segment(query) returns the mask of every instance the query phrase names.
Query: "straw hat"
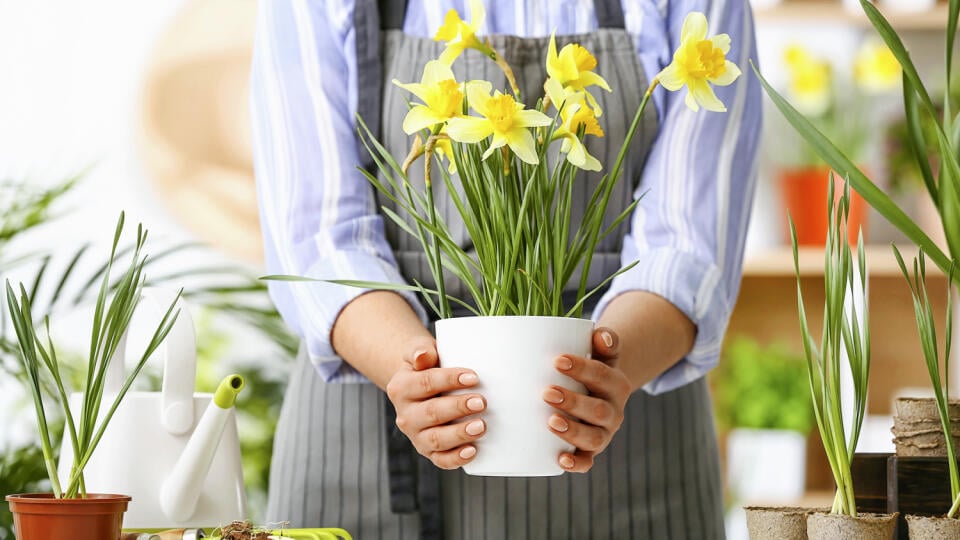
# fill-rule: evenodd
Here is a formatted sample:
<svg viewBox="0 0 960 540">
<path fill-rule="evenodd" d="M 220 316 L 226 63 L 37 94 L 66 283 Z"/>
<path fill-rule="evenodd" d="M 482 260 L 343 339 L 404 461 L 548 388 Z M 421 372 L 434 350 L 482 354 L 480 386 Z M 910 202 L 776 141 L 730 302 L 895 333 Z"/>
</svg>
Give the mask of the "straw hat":
<svg viewBox="0 0 960 540">
<path fill-rule="evenodd" d="M 143 91 L 140 151 L 147 175 L 176 219 L 204 240 L 228 253 L 253 262 L 261 261 L 263 256 L 253 172 L 248 98 L 249 88 L 248 80 L 254 30 L 255 0 L 188 0 L 157 41 L 148 63 Z"/>
</svg>

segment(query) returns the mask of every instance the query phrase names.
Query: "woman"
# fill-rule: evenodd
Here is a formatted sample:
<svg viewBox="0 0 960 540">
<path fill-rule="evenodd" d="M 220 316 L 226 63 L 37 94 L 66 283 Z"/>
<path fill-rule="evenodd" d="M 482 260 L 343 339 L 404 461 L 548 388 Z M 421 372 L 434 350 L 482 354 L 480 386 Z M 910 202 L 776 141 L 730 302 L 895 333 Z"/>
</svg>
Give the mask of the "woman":
<svg viewBox="0 0 960 540">
<path fill-rule="evenodd" d="M 279 311 L 306 342 L 286 396 L 276 440 L 267 519 L 290 521 L 293 526 L 343 526 L 359 538 L 445 537 L 450 538 L 717 538 L 723 536 L 719 468 L 709 400 L 702 376 L 715 364 L 739 284 L 743 243 L 754 185 L 760 106 L 759 86 L 752 75 L 717 93 L 730 110 L 725 114 L 688 110 L 683 95 L 657 91 L 627 160 L 621 189 L 608 211 L 613 216 L 646 191 L 631 220 L 598 247 L 597 276 L 613 274 L 625 260 L 642 262 L 616 279 L 592 311 L 598 323 L 592 360 L 568 355 L 557 359 L 557 368 L 586 384 L 589 395 L 544 388 L 543 399 L 558 409 L 547 427 L 578 449 L 557 459 L 570 474 L 552 478 L 490 478 L 465 476 L 458 468 L 474 458 L 484 423 L 450 424 L 485 407 L 483 395 L 441 396 L 446 391 L 476 386 L 476 374 L 437 366 L 436 348 L 422 307 L 413 295 L 318 284 L 270 284 Z M 373 192 L 355 166 L 368 160 L 356 136 L 356 113 L 380 131 L 381 139 L 394 155 L 405 155 L 411 141 L 399 129 L 409 98 L 389 80 L 418 81 L 424 62 L 438 56 L 444 45 L 431 40 L 449 8 L 468 14 L 461 1 L 375 2 L 371 0 L 283 1 L 261 2 L 252 83 L 255 158 L 268 271 L 325 278 L 399 282 L 429 278 L 416 243 L 379 216 Z M 609 166 L 649 80 L 671 61 L 687 12 L 704 11 L 715 33 L 729 33 L 733 42 L 727 57 L 744 69 L 755 53 L 751 15 L 746 0 L 644 0 L 622 4 L 617 0 L 488 1 L 483 33 L 514 68 L 525 97 L 541 95 L 547 37 L 555 29 L 559 46 L 576 40 L 593 53 L 613 92 L 599 95 L 606 138 L 592 141 L 588 151 Z M 453 66 L 458 80 L 485 79 L 504 89 L 495 67 L 470 52 Z M 413 461 L 405 451 L 410 446 L 425 458 Z M 585 174 L 584 187 L 597 179 Z"/>
</svg>

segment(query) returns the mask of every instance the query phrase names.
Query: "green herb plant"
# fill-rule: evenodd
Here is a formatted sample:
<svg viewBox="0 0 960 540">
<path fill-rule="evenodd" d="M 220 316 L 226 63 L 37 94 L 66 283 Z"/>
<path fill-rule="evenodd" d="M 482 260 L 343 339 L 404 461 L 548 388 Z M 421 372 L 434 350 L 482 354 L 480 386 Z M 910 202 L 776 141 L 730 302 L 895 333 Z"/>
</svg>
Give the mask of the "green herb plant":
<svg viewBox="0 0 960 540">
<path fill-rule="evenodd" d="M 858 442 L 866 408 L 867 384 L 870 366 L 870 340 L 867 310 L 850 309 L 856 290 L 866 297 L 866 267 L 861 230 L 857 244 L 857 259 L 853 258 L 847 239 L 847 232 L 851 189 L 847 183 L 839 201 L 834 205 L 834 179 L 831 173 L 828 195 L 829 216 L 824 269 L 825 302 L 823 313 L 823 326 L 819 346 L 815 341 L 808 323 L 802 292 L 796 232 L 791 218 L 791 230 L 796 277 L 799 318 L 803 345 L 815 418 L 837 489 L 831 512 L 857 517 L 857 512 L 851 470 L 851 462 Z M 841 371 L 849 368 L 853 382 L 853 415 L 849 434 L 846 433 L 841 402 Z M 844 353 L 848 364 L 844 366 Z"/>
<path fill-rule="evenodd" d="M 174 311 L 175 301 L 170 305 L 138 362 L 107 409 L 102 408 L 109 362 L 123 360 L 115 357 L 140 298 L 145 279 L 143 272 L 147 259 L 143 251 L 148 232 L 138 225 L 135 243 L 130 253 L 129 265 L 118 282 L 112 286 L 110 277 L 124 225 L 124 216 L 121 212 L 116 228 L 110 255 L 100 286 L 95 308 L 80 411 L 72 411 L 54 345 L 49 330 L 49 318 L 43 318 L 45 340 L 36 329 L 31 303 L 32 296 L 21 282 L 17 292 L 8 280 L 5 285 L 9 313 L 16 335 L 27 384 L 33 399 L 44 461 L 54 496 L 58 498 L 80 498 L 86 495 L 83 472 L 116 409 L 148 359 L 168 334 L 179 313 Z M 45 370 L 52 379 L 75 457 L 65 484 L 61 485 L 57 472 L 55 451 L 51 442 L 55 436 L 49 426 L 41 373 Z"/>
<path fill-rule="evenodd" d="M 810 406 L 810 393 L 806 378 L 806 365 L 803 357 L 780 344 L 762 345 L 753 339 L 743 336 L 736 336 L 725 346 L 723 358 L 710 377 L 718 426 L 722 432 L 737 428 L 780 430 L 792 430 L 807 436 L 814 423 L 813 413 Z"/>
<path fill-rule="evenodd" d="M 893 250 L 901 270 L 909 285 L 913 301 L 914 310 L 924 358 L 933 389 L 937 408 L 944 434 L 951 488 L 951 505 L 946 517 L 957 518 L 960 513 L 960 474 L 958 470 L 948 407 L 949 399 L 949 366 L 951 346 L 952 310 L 952 297 L 948 287 L 947 298 L 946 327 L 943 351 L 943 371 L 941 375 L 939 349 L 935 321 L 927 290 L 925 257 L 922 251 L 913 261 L 913 270 L 912 277 L 899 250 L 894 245 Z M 952 281 L 956 266 L 952 264 L 949 273 L 948 286 Z"/>
</svg>

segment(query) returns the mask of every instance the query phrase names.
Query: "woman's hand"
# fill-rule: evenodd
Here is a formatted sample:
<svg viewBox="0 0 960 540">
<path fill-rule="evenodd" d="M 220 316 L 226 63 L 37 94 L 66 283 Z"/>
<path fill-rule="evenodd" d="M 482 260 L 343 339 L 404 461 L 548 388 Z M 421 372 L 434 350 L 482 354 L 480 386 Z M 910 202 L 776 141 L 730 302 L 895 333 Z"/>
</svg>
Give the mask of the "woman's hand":
<svg viewBox="0 0 960 540">
<path fill-rule="evenodd" d="M 418 338 L 410 348 L 404 362 L 386 385 L 387 394 L 396 409 L 396 425 L 412 442 L 418 452 L 428 458 L 438 467 L 444 469 L 455 469 L 471 461 L 476 456 L 476 447 L 470 443 L 478 439 L 484 434 L 486 427 L 483 420 L 477 419 L 464 423 L 450 424 L 454 420 L 483 411 L 487 405 L 484 398 L 476 392 L 442 397 L 442 393 L 474 387 L 479 381 L 474 371 L 460 368 L 439 368 L 435 339 Z"/>
<path fill-rule="evenodd" d="M 607 447 L 623 421 L 625 406 L 631 392 L 631 381 L 617 366 L 619 351 L 619 336 L 609 328 L 597 328 L 592 335 L 593 342 L 592 359 L 571 355 L 563 355 L 555 360 L 556 370 L 584 384 L 590 394 L 582 394 L 557 386 L 551 386 L 543 392 L 543 400 L 562 413 L 552 415 L 548 420 L 549 430 L 577 448 L 574 454 L 562 453 L 558 460 L 561 467 L 570 472 L 588 472 L 593 465 L 595 457 Z"/>
</svg>

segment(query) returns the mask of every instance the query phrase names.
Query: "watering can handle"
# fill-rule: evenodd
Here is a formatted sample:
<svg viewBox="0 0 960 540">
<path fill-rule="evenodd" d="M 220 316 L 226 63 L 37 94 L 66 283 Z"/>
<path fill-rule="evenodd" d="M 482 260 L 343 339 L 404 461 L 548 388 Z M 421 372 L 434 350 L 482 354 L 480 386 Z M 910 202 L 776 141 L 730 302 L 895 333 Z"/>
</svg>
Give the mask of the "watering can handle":
<svg viewBox="0 0 960 540">
<path fill-rule="evenodd" d="M 154 356 L 162 358 L 164 364 L 161 394 L 161 423 L 168 432 L 175 435 L 189 433 L 193 428 L 195 416 L 193 397 L 196 375 L 196 339 L 193 322 L 186 304 L 181 297 L 173 308 L 173 314 L 179 310 L 179 315 L 165 339 L 154 352 Z M 111 360 L 105 389 L 109 392 L 119 392 L 126 378 L 124 362 L 126 351 L 127 336 L 124 335 L 115 355 Z M 147 287 L 142 290 L 140 308 L 145 302 L 161 314 L 165 313 L 178 292 L 166 288 L 156 287 Z"/>
</svg>

